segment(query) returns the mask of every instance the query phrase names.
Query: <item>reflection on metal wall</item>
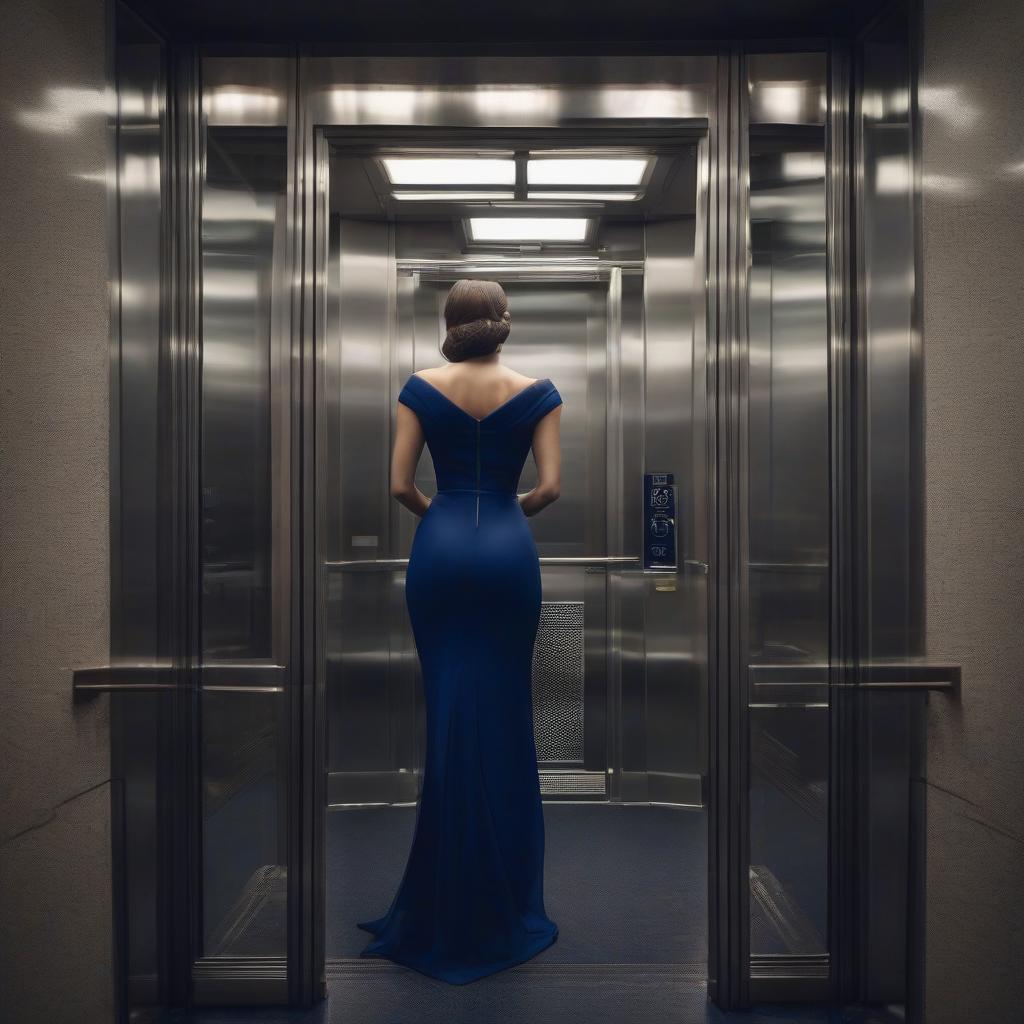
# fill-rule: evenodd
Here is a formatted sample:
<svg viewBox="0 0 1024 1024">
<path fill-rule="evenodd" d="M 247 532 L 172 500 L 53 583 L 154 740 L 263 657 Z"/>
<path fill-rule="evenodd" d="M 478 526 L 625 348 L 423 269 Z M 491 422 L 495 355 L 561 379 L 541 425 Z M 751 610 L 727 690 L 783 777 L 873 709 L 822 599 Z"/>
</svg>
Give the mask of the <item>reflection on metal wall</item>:
<svg viewBox="0 0 1024 1024">
<path fill-rule="evenodd" d="M 203 649 L 208 658 L 270 657 L 272 642 L 273 565 L 272 540 L 273 500 L 272 370 L 276 369 L 274 326 L 281 298 L 281 217 L 285 186 L 285 137 L 279 132 L 212 129 L 208 132 L 203 203 L 202 481 Z"/>
<path fill-rule="evenodd" d="M 864 528 L 862 543 L 865 562 L 862 655 L 866 660 L 914 655 L 921 653 L 921 554 L 923 543 L 920 515 L 922 481 L 920 459 L 921 430 L 920 349 L 915 262 L 914 187 L 910 112 L 909 46 L 903 13 L 895 12 L 872 34 L 863 47 L 857 125 L 861 167 L 858 214 L 862 232 L 859 256 L 860 338 L 860 383 L 865 399 L 861 438 Z"/>
<path fill-rule="evenodd" d="M 747 59 L 749 90 L 749 265 L 747 377 L 747 549 L 750 739 L 750 949 L 752 956 L 825 954 L 827 950 L 829 571 L 829 343 L 826 256 L 825 128 L 826 60 L 823 53 L 754 55 Z"/>
<path fill-rule="evenodd" d="M 432 57 L 306 57 L 303 72 L 309 84 L 309 119 L 314 124 L 360 125 L 531 126 L 561 126 L 574 119 L 671 118 L 708 117 L 715 84 L 716 59 L 712 56 L 561 56 L 556 59 L 489 55 L 483 58 L 456 56 Z M 265 116 L 266 97 L 231 90 L 229 77 L 224 91 L 258 118 Z"/>
<path fill-rule="evenodd" d="M 202 194 L 201 466 L 202 519 L 200 529 L 202 687 L 201 714 L 202 830 L 202 957 L 281 956 L 285 954 L 287 897 L 283 756 L 286 719 L 283 684 L 288 632 L 287 521 L 291 502 L 288 472 L 290 297 L 287 268 L 287 131 L 279 127 L 209 126 L 204 138 L 205 172 Z"/>
</svg>

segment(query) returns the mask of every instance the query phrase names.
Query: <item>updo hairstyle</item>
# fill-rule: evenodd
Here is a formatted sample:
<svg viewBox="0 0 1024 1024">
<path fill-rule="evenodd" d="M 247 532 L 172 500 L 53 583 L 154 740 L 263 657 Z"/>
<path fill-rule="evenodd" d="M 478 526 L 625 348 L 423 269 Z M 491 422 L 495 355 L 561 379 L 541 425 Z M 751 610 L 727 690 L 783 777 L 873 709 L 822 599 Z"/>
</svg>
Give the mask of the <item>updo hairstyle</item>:
<svg viewBox="0 0 1024 1024">
<path fill-rule="evenodd" d="M 459 279 L 451 288 L 447 296 L 444 309 L 447 332 L 440 351 L 448 361 L 455 362 L 490 354 L 505 341 L 510 332 L 510 317 L 507 298 L 501 285 L 497 281 L 474 279 Z"/>
</svg>

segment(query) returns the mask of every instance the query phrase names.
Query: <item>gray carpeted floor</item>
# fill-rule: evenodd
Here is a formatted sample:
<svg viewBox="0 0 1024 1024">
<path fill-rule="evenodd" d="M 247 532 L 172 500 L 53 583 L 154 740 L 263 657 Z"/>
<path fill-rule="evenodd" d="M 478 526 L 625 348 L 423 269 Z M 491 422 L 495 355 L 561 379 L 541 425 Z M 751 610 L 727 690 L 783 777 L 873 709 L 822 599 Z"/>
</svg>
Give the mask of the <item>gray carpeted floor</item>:
<svg viewBox="0 0 1024 1024">
<path fill-rule="evenodd" d="M 622 804 L 573 804 L 545 803 L 545 903 L 549 916 L 559 924 L 559 940 L 533 961 L 564 964 L 689 964 L 706 962 L 706 825 L 704 812 L 694 809 Z M 369 938 L 354 923 L 386 913 L 403 872 L 412 837 L 416 808 L 337 809 L 328 814 L 327 863 L 327 950 L 330 960 L 357 957 Z"/>
</svg>

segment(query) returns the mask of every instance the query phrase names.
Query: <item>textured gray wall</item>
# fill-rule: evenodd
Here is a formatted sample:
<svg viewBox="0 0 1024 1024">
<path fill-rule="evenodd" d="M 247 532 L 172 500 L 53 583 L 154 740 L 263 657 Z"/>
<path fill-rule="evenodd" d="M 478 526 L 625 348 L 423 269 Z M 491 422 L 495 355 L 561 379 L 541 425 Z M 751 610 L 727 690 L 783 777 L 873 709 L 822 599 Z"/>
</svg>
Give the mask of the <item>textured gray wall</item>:
<svg viewBox="0 0 1024 1024">
<path fill-rule="evenodd" d="M 1024 1010 L 1024 692 L 1024 538 L 1022 534 L 1022 463 L 1024 451 L 1024 280 L 1021 261 L 1024 232 L 1023 6 L 1019 0 L 925 0 L 922 83 L 924 322 L 926 429 L 926 528 L 928 649 L 932 655 L 958 660 L 964 668 L 961 706 L 933 697 L 929 711 L 927 938 L 927 1024 L 1020 1020 Z"/>
<path fill-rule="evenodd" d="M 72 707 L 71 669 L 107 660 L 109 608 L 108 391 L 108 310 L 104 172 L 106 157 L 104 100 L 105 0 L 1 0 L 0 7 L 0 217 L 0 471 L 3 483 L 0 511 L 0 735 L 3 753 L 0 859 L 0 986 L 4 1019 L 24 1024 L 112 1020 L 110 813 L 108 699 Z"/>
</svg>

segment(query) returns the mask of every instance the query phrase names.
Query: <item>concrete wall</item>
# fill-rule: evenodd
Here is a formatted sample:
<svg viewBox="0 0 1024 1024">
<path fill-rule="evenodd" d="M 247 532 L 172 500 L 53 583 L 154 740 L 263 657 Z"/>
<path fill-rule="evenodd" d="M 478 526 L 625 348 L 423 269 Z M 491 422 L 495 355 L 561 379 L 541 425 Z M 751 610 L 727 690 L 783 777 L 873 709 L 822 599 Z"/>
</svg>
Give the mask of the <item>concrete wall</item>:
<svg viewBox="0 0 1024 1024">
<path fill-rule="evenodd" d="M 928 650 L 932 655 L 957 660 L 964 666 L 962 704 L 932 698 L 929 715 L 926 1017 L 928 1024 L 1019 1020 L 1024 1012 L 1024 682 L 1024 326 L 1024 136 L 1022 52 L 1024 48 L 1024 7 L 1019 0 L 924 0 L 922 85 L 924 312 L 927 501 L 926 516 Z"/>
<path fill-rule="evenodd" d="M 0 731 L 3 753 L 0 859 L 0 996 L 3 1019 L 25 1024 L 113 1020 L 108 698 L 77 707 L 71 701 L 71 669 L 107 661 L 109 624 L 108 375 L 109 358 L 106 230 L 105 35 L 105 0 L 1 0 L 0 10 L 0 225 L 0 475 L 3 483 L 0 507 Z"/>
</svg>

